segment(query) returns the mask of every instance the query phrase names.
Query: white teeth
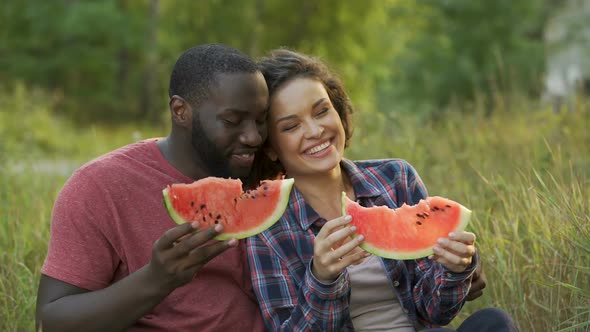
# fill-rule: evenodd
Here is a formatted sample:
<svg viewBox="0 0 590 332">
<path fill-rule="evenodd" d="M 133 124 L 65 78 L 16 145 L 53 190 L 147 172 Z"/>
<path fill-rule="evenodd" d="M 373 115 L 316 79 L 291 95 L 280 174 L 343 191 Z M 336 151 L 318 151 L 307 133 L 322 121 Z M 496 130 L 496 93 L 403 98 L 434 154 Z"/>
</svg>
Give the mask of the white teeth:
<svg viewBox="0 0 590 332">
<path fill-rule="evenodd" d="M 307 151 L 307 154 L 314 154 L 323 150 L 330 146 L 330 142 L 328 141 L 318 146 L 312 148 Z"/>
</svg>

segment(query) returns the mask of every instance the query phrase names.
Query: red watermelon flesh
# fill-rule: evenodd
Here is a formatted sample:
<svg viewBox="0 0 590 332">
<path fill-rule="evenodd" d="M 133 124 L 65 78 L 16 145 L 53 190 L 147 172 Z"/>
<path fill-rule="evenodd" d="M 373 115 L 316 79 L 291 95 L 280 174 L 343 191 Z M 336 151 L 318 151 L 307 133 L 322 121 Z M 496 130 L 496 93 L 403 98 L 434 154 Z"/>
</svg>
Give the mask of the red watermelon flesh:
<svg viewBox="0 0 590 332">
<path fill-rule="evenodd" d="M 224 225 L 224 231 L 215 238 L 219 240 L 226 240 L 232 238 L 241 239 L 257 234 L 267 229 L 279 220 L 286 208 L 294 179 L 271 180 L 262 181 L 257 188 L 244 192 L 242 188 L 242 182 L 238 179 L 228 179 L 213 177 L 208 177 L 189 184 L 175 184 L 167 186 L 163 191 L 164 203 L 169 214 L 174 221 L 179 224 L 198 221 L 202 230 L 220 224 Z"/>
<path fill-rule="evenodd" d="M 385 206 L 379 206 L 366 208 L 351 200 L 343 193 L 342 199 L 344 213 L 352 216 L 351 224 L 357 227 L 356 236 L 363 234 L 365 238 L 360 247 L 369 252 L 381 257 L 401 260 L 421 258 L 431 255 L 438 239 L 442 237 L 447 237 L 450 232 L 464 230 L 470 219 L 471 211 L 458 203 L 446 198 L 435 196 L 420 200 L 418 204 L 411 206 L 404 204 L 396 209 L 391 209 Z"/>
</svg>

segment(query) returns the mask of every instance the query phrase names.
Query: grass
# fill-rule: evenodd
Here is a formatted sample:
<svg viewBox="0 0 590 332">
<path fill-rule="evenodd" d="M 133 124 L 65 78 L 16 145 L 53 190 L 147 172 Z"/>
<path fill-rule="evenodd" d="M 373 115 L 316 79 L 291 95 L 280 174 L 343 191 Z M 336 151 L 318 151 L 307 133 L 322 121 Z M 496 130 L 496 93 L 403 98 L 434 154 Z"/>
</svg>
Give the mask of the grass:
<svg viewBox="0 0 590 332">
<path fill-rule="evenodd" d="M 450 111 L 435 119 L 396 114 L 388 116 L 372 113 L 359 113 L 356 118 L 358 125 L 348 156 L 355 159 L 398 157 L 408 160 L 420 173 L 431 194 L 445 196 L 463 203 L 474 211 L 475 218 L 469 229 L 478 235 L 477 244 L 483 258 L 488 284 L 483 297 L 468 304 L 452 325 L 456 326 L 470 313 L 483 307 L 496 306 L 507 310 L 519 324 L 521 331 L 586 331 L 590 329 L 590 130 L 589 111 L 555 114 L 529 101 L 512 104 L 511 110 L 497 109 L 490 117 L 476 110 L 466 114 Z M 68 175 L 47 173 L 26 166 L 12 172 L 8 166 L 18 161 L 28 165 L 39 160 L 68 160 L 77 165 L 102 153 L 142 137 L 166 134 L 165 129 L 141 128 L 139 136 L 134 127 L 75 129 L 65 121 L 50 116 L 50 97 L 39 95 L 31 98 L 19 88 L 0 96 L 0 132 L 3 138 L 0 148 L 0 239 L 0 331 L 29 331 L 34 329 L 35 296 L 41 267 L 47 249 L 52 203 Z"/>
<path fill-rule="evenodd" d="M 420 173 L 431 194 L 445 196 L 463 203 L 474 211 L 475 218 L 469 228 L 478 236 L 477 244 L 483 259 L 488 283 L 484 296 L 476 301 L 467 303 L 459 317 L 452 325 L 457 326 L 469 314 L 480 308 L 495 306 L 505 309 L 516 319 L 522 331 L 590 331 L 590 131 L 590 115 L 589 111 L 555 114 L 531 102 L 524 102 L 510 112 L 498 108 L 490 117 L 476 111 L 468 115 L 448 111 L 444 117 L 426 120 L 415 117 L 401 116 L 370 122 L 382 124 L 368 131 L 355 134 L 363 137 L 362 145 L 352 151 L 355 158 L 399 157 L 408 160 Z"/>
</svg>

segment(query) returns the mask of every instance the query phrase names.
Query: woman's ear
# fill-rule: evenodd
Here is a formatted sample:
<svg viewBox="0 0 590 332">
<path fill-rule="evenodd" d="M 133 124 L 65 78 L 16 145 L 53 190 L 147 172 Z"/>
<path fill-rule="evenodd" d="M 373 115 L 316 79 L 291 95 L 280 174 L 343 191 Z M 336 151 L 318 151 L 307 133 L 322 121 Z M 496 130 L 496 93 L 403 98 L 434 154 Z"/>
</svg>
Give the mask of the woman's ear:
<svg viewBox="0 0 590 332">
<path fill-rule="evenodd" d="M 274 162 L 275 162 L 278 160 L 278 156 L 277 154 L 272 147 L 269 146 L 264 148 L 264 152 L 269 159 Z"/>
</svg>

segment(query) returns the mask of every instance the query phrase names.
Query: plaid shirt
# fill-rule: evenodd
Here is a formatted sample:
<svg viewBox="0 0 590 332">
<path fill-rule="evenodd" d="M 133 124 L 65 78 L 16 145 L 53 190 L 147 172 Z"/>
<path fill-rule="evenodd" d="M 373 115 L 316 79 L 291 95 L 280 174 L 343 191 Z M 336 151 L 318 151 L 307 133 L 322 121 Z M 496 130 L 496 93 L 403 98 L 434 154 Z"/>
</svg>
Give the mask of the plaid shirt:
<svg viewBox="0 0 590 332">
<path fill-rule="evenodd" d="M 311 272 L 314 238 L 326 220 L 320 217 L 304 200 L 301 194 L 294 188 L 287 208 L 280 221 L 264 232 L 248 239 L 248 256 L 254 289 L 259 301 L 267 330 L 274 331 L 354 331 L 349 311 L 350 287 L 349 277 L 346 269 L 333 283 L 325 284 L 317 280 Z M 387 275 L 395 292 L 400 300 L 404 311 L 416 327 L 430 327 L 448 324 L 463 306 L 478 259 L 476 255 L 471 266 L 464 273 L 453 273 L 440 264 L 427 259 L 407 260 L 400 261 L 388 259 L 381 259 Z M 404 203 L 413 205 L 427 196 L 426 188 L 413 167 L 403 159 L 353 161 L 343 160 L 341 165 L 351 179 L 358 202 L 363 206 L 385 205 L 393 209 Z"/>
</svg>

